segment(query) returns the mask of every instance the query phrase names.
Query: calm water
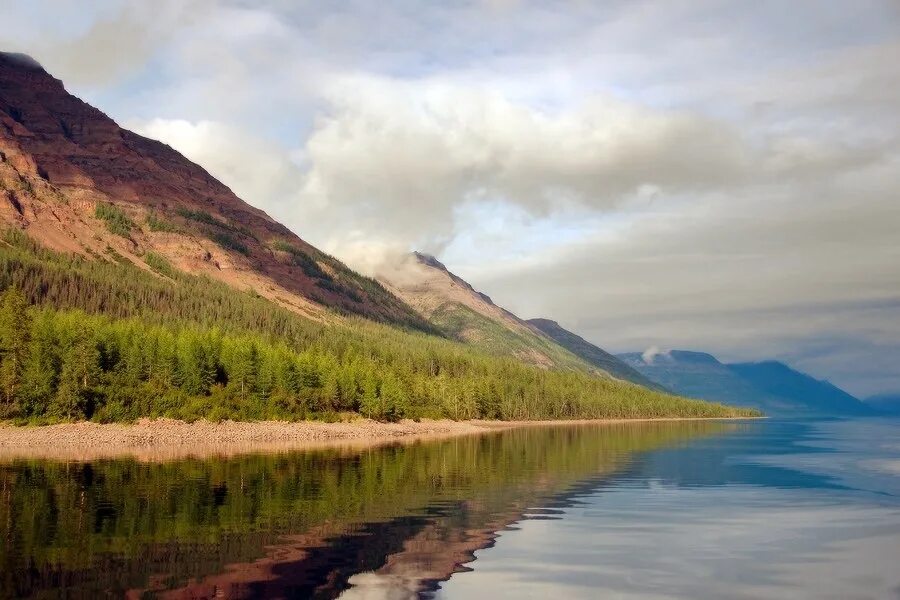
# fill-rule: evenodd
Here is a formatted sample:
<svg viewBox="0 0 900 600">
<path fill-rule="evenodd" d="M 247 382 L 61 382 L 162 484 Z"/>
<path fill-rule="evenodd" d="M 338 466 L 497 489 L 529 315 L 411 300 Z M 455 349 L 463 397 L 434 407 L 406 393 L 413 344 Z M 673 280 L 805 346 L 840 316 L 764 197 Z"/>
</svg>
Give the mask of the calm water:
<svg viewBox="0 0 900 600">
<path fill-rule="evenodd" d="M 698 422 L 521 429 L 477 437 L 361 451 L 331 450 L 154 463 L 120 460 L 78 463 L 19 461 L 0 465 L 0 596 L 75 597 L 251 598 L 255 597 L 436 598 L 900 598 L 900 420 L 851 421 L 714 423 Z"/>
</svg>

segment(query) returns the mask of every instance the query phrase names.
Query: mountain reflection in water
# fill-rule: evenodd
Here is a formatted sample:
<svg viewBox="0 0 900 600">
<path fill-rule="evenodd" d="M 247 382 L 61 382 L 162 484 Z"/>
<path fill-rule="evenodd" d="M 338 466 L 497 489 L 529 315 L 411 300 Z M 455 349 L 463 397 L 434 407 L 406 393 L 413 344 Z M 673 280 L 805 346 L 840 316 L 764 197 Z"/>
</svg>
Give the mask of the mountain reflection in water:
<svg viewBox="0 0 900 600">
<path fill-rule="evenodd" d="M 0 465 L 0 519 L 2 534 L 0 593 L 3 597 L 150 597 L 173 598 L 336 597 L 344 592 L 399 597 L 427 594 L 473 559 L 473 552 L 490 546 L 498 532 L 523 519 L 553 519 L 567 497 L 627 469 L 641 453 L 740 430 L 746 423 L 698 422 L 532 427 L 438 441 L 360 450 L 327 450 L 150 463 L 127 460 L 103 460 L 90 463 L 18 460 Z"/>
</svg>

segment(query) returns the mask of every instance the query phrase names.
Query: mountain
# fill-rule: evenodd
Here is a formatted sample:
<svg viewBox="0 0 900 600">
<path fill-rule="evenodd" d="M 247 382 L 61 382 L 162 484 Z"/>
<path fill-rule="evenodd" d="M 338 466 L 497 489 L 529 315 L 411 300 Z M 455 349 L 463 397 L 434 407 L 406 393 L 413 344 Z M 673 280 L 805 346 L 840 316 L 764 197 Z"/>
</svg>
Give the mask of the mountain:
<svg viewBox="0 0 900 600">
<path fill-rule="evenodd" d="M 768 414 L 772 412 L 781 412 L 785 407 L 779 406 L 776 400 L 757 389 L 711 355 L 706 353 L 680 350 L 673 350 L 669 352 L 655 354 L 647 361 L 641 353 L 629 353 L 617 355 L 621 360 L 645 376 L 676 393 L 695 398 L 716 398 L 720 401 L 740 406 L 761 408 Z"/>
<path fill-rule="evenodd" d="M 607 377 L 468 288 L 477 303 L 427 311 L 440 329 L 375 280 L 361 276 L 293 234 L 170 147 L 120 128 L 111 118 L 65 91 L 64 85 L 27 56 L 4 53 L 0 55 L 0 418 L 36 423 L 64 420 L 129 421 L 148 416 L 186 419 L 338 419 L 355 415 L 384 420 L 407 418 L 470 418 L 533 419 L 690 416 L 747 416 L 754 412 L 664 394 Z M 483 344 L 462 344 L 444 334 L 482 339 Z M 507 353 L 490 351 L 495 345 L 513 348 Z"/>
<path fill-rule="evenodd" d="M 830 414 L 853 415 L 872 414 L 872 410 L 858 399 L 841 389 L 826 381 L 820 380 L 798 371 L 779 361 L 770 360 L 759 362 L 730 364 L 729 368 L 758 389 L 774 397 L 793 400 L 798 410 Z"/>
<path fill-rule="evenodd" d="M 561 346 L 590 364 L 609 373 L 617 378 L 662 391 L 666 391 L 665 387 L 653 381 L 625 363 L 619 358 L 592 344 L 578 335 L 563 328 L 555 321 L 542 318 L 536 318 L 527 320 L 528 324 L 536 328 Z"/>
<path fill-rule="evenodd" d="M 104 260 L 127 260 L 147 270 L 146 253 L 161 256 L 180 270 L 209 276 L 241 289 L 250 289 L 292 310 L 320 319 L 329 317 L 322 307 L 390 323 L 422 328 L 427 327 L 422 318 L 373 280 L 363 277 L 304 241 L 264 212 L 247 204 L 210 174 L 167 145 L 123 129 L 102 112 L 68 93 L 62 84 L 28 56 L 0 52 L 0 223 L 16 227 L 49 248 Z"/>
<path fill-rule="evenodd" d="M 661 391 L 665 390 L 607 353 L 581 339 L 580 353 L 559 340 L 556 335 L 568 342 L 577 337 L 558 327 L 549 327 L 546 320 L 526 321 L 494 303 L 489 296 L 477 290 L 434 257 L 423 253 L 413 252 L 396 269 L 387 271 L 378 278 L 388 289 L 411 306 L 434 326 L 449 336 L 493 354 L 511 356 L 542 367 L 565 368 L 599 373 Z"/>
<path fill-rule="evenodd" d="M 531 325 L 505 309 L 494 304 L 490 297 L 474 289 L 470 284 L 451 272 L 433 256 L 415 252 L 410 256 L 405 258 L 397 268 L 379 274 L 378 279 L 386 288 L 403 300 L 433 325 L 451 337 L 494 354 L 512 356 L 529 363 L 545 367 L 558 367 L 587 368 L 580 360 L 559 346 Z"/>
<path fill-rule="evenodd" d="M 864 400 L 865 404 L 878 411 L 885 414 L 900 414 L 900 393 L 886 393 L 868 397 Z"/>
<path fill-rule="evenodd" d="M 649 354 L 631 353 L 618 355 L 623 361 L 654 381 L 677 393 L 685 396 L 722 402 L 739 406 L 759 408 L 769 415 L 842 415 L 871 414 L 871 410 L 857 399 L 827 382 L 818 380 L 776 361 L 753 363 L 723 364 L 710 354 L 691 351 L 674 350 Z"/>
</svg>

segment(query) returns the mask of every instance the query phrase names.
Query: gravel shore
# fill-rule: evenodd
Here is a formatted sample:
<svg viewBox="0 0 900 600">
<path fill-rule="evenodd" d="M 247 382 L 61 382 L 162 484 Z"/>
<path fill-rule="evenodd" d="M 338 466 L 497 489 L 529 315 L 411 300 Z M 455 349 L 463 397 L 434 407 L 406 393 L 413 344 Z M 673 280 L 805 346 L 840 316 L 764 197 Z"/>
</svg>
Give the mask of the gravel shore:
<svg viewBox="0 0 900 600">
<path fill-rule="evenodd" d="M 0 425 L 0 460 L 39 458 L 66 460 L 88 460 L 129 456 L 142 460 L 166 460 L 190 457 L 227 456 L 252 452 L 272 452 L 321 447 L 355 448 L 471 434 L 482 434 L 493 430 L 524 426 L 613 423 L 630 421 L 472 421 L 430 420 L 384 423 L 368 420 L 337 423 L 311 422 L 211 422 L 202 420 L 191 423 L 169 419 L 143 419 L 133 424 L 102 424 L 83 422 L 41 426 L 24 426 Z"/>
</svg>

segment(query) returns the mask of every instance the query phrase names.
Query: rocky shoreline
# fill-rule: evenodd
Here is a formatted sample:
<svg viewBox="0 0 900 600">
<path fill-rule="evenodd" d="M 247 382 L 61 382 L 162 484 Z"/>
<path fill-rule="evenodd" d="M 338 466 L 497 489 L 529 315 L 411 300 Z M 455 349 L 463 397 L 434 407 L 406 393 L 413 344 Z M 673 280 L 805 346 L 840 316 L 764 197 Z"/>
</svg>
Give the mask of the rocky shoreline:
<svg viewBox="0 0 900 600">
<path fill-rule="evenodd" d="M 170 419 L 142 419 L 132 424 L 103 424 L 84 422 L 39 426 L 0 425 L 0 460 L 31 459 L 51 459 L 80 461 L 120 457 L 132 457 L 142 460 L 167 460 L 192 457 L 223 456 L 257 452 L 273 452 L 322 447 L 353 448 L 484 433 L 513 427 L 532 426 L 695 420 L 690 419 L 585 420 L 573 421 L 498 421 L 406 420 L 395 423 L 385 423 L 362 419 L 341 423 L 264 421 L 260 422 L 220 422 L 198 421 L 191 423 Z"/>
</svg>

